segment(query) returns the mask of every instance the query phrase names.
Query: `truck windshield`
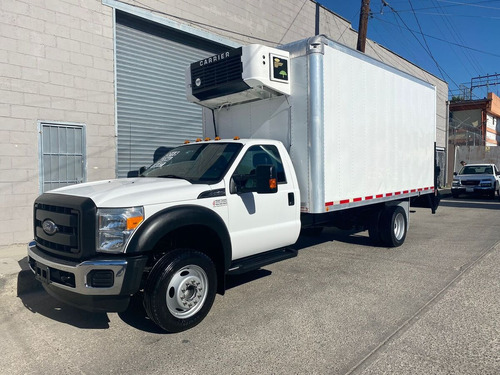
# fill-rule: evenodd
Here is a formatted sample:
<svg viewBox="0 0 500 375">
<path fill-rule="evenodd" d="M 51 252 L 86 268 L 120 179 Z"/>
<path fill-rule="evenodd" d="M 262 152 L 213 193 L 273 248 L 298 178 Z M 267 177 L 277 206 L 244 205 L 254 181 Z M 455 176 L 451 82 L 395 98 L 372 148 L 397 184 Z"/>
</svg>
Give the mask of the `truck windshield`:
<svg viewBox="0 0 500 375">
<path fill-rule="evenodd" d="M 201 143 L 182 146 L 173 149 L 142 173 L 142 177 L 152 177 L 175 178 L 184 179 L 192 183 L 215 183 L 221 180 L 227 170 L 240 150 L 242 145 L 238 143 Z"/>
</svg>

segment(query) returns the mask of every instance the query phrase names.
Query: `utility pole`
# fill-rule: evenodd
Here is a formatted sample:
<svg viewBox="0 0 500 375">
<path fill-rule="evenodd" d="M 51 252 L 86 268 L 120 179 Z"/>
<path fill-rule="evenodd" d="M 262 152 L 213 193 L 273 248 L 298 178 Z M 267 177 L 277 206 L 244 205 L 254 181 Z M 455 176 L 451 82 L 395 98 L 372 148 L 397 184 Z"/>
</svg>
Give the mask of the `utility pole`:
<svg viewBox="0 0 500 375">
<path fill-rule="evenodd" d="M 357 45 L 357 50 L 365 53 L 365 48 L 367 32 L 368 18 L 370 11 L 370 0 L 361 0 L 361 6 L 359 23 L 359 27 Z"/>
</svg>

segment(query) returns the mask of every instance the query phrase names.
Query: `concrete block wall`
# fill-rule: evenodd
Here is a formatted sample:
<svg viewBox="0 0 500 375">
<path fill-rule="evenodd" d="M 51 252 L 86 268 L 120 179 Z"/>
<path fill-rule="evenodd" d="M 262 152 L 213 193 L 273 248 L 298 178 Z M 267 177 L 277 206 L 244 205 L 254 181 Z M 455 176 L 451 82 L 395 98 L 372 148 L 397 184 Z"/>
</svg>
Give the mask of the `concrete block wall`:
<svg viewBox="0 0 500 375">
<path fill-rule="evenodd" d="M 115 177 L 114 78 L 112 9 L 102 5 L 99 0 L 78 1 L 70 0 L 1 0 L 0 5 L 0 206 L 2 213 L 0 220 L 0 246 L 16 243 L 27 243 L 32 237 L 32 204 L 39 192 L 39 175 L 38 121 L 85 124 L 87 136 L 87 180 Z"/>
</svg>

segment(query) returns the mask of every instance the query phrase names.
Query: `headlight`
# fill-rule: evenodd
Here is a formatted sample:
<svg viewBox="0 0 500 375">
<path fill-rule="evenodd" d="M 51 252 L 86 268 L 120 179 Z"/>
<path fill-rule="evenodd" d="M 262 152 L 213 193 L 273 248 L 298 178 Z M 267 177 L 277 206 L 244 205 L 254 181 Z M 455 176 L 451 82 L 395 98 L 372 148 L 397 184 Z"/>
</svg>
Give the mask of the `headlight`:
<svg viewBox="0 0 500 375">
<path fill-rule="evenodd" d="M 109 208 L 97 210 L 97 252 L 118 253 L 123 252 L 129 239 L 135 230 L 144 219 L 144 211 L 143 207 L 133 207 L 129 208 Z"/>
<path fill-rule="evenodd" d="M 452 186 L 458 186 L 460 185 L 460 181 L 458 180 L 453 180 L 452 182 Z"/>
</svg>

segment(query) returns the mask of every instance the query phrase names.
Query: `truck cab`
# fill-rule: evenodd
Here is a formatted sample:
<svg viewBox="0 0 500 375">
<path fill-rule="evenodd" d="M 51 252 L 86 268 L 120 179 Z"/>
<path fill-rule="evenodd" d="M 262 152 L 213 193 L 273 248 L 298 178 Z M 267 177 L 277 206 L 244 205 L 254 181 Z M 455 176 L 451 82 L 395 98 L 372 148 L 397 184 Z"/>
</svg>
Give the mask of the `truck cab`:
<svg viewBox="0 0 500 375">
<path fill-rule="evenodd" d="M 121 311 L 126 308 L 132 295 L 143 289 L 146 310 L 154 322 L 168 331 L 177 331 L 189 328 L 201 321 L 210 308 L 217 291 L 224 293 L 225 274 L 242 272 L 296 254 L 280 249 L 296 242 L 300 231 L 300 206 L 295 199 L 300 195 L 296 177 L 289 156 L 279 141 L 242 139 L 193 142 L 173 149 L 142 173 L 141 177 L 93 182 L 61 188 L 42 195 L 35 201 L 35 241 L 29 245 L 29 263 L 36 276 L 51 295 L 67 303 L 92 311 Z"/>
</svg>

